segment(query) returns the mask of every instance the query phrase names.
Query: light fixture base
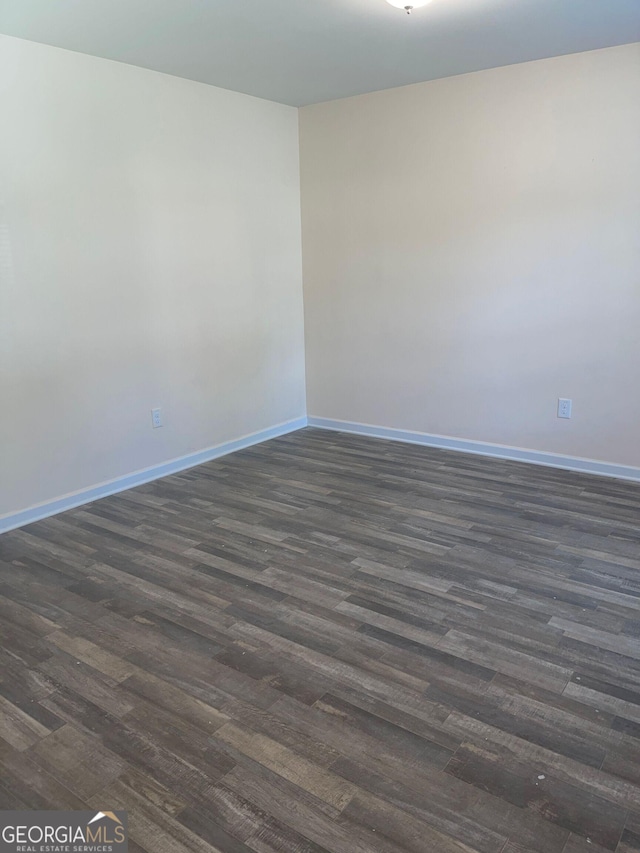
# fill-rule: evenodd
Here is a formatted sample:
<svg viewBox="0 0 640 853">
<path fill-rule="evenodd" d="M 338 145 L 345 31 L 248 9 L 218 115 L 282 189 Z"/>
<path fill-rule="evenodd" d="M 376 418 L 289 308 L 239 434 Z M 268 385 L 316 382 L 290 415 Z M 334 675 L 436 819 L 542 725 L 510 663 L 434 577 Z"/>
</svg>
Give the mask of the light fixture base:
<svg viewBox="0 0 640 853">
<path fill-rule="evenodd" d="M 432 0 L 387 0 L 388 3 L 396 8 L 403 10 L 409 15 L 419 8 L 427 5 Z"/>
</svg>

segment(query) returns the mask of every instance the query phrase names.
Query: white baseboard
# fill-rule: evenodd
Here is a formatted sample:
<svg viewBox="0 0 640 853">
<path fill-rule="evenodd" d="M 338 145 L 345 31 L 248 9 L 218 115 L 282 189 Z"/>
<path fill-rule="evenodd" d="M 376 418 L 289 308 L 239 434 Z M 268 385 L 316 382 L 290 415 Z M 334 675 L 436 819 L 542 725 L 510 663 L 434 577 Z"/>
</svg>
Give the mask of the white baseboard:
<svg viewBox="0 0 640 853">
<path fill-rule="evenodd" d="M 0 517 L 0 534 L 62 512 L 213 460 L 236 451 L 298 430 L 308 425 L 317 428 L 380 438 L 528 463 L 579 472 L 640 482 L 640 468 L 571 456 L 451 437 L 310 416 L 291 420 L 219 445 L 123 476 L 55 499 L 21 511 Z"/>
<path fill-rule="evenodd" d="M 309 416 L 308 425 L 313 427 L 422 445 L 476 454 L 579 472 L 640 482 L 640 468 L 612 463 L 521 448 L 444 436 L 331 419 Z"/>
<path fill-rule="evenodd" d="M 97 500 L 213 460 L 241 449 L 299 430 L 307 425 L 307 417 L 301 417 L 242 437 L 213 447 L 184 456 L 72 493 L 21 511 L 0 517 L 0 534 L 8 531 Z"/>
</svg>

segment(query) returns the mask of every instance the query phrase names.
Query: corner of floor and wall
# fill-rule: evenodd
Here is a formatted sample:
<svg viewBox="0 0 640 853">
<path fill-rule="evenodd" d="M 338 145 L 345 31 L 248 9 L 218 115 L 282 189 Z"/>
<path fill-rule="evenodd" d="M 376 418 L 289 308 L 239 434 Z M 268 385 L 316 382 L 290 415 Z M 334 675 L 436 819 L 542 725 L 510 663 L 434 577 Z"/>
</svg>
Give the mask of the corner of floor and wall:
<svg viewBox="0 0 640 853">
<path fill-rule="evenodd" d="M 0 532 L 300 427 L 306 423 L 301 257 L 298 122 L 297 109 L 132 66 L 0 35 L 0 388 Z M 159 409 L 160 427 L 152 428 L 152 409 Z"/>
<path fill-rule="evenodd" d="M 640 104 L 640 43 L 473 73 L 301 108 L 300 119 L 302 225 L 308 414 L 311 425 L 640 480 Z M 558 398 L 572 400 L 572 417 L 558 418 Z"/>
<path fill-rule="evenodd" d="M 0 339 L 2 410 L 0 421 L 0 532 L 293 430 L 312 425 L 640 480 L 640 243 L 640 44 L 633 44 L 501 68 L 300 108 L 289 107 L 159 73 L 0 35 Z M 572 418 L 557 418 L 558 397 L 572 399 Z"/>
</svg>

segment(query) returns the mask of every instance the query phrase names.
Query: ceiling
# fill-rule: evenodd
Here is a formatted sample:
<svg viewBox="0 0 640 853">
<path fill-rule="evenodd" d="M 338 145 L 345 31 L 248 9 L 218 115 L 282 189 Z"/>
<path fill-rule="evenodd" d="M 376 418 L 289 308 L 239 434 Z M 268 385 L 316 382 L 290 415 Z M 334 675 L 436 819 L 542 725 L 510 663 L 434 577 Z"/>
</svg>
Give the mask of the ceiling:
<svg viewBox="0 0 640 853">
<path fill-rule="evenodd" d="M 487 68 L 621 44 L 640 40 L 640 0 L 436 0 L 409 16 L 381 0 L 0 0 L 0 29 L 2 33 L 123 62 L 298 106 Z"/>
</svg>

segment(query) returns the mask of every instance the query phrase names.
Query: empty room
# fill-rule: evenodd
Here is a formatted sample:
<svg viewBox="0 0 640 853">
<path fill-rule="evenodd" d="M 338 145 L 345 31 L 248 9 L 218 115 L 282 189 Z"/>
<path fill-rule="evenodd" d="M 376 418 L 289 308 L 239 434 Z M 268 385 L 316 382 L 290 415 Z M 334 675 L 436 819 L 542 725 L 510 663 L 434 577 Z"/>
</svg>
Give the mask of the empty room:
<svg viewBox="0 0 640 853">
<path fill-rule="evenodd" d="M 263 0 L 0 0 L 0 853 L 640 853 L 640 2 L 635 0 Z"/>
</svg>

